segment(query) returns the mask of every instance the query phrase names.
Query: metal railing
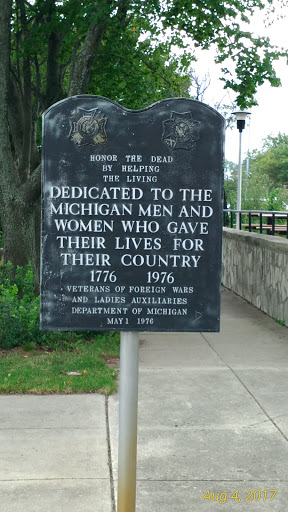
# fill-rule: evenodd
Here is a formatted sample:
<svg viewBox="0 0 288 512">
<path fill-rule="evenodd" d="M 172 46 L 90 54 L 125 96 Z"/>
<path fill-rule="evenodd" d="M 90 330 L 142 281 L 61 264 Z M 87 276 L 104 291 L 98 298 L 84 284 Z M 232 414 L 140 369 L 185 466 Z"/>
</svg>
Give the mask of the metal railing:
<svg viewBox="0 0 288 512">
<path fill-rule="evenodd" d="M 239 210 L 223 209 L 224 222 L 223 223 L 225 227 L 235 228 L 238 214 L 239 216 L 239 226 L 240 230 L 245 230 L 251 232 L 257 232 L 261 234 L 278 235 L 284 234 L 288 239 L 288 212 L 280 211 L 247 210 Z"/>
</svg>

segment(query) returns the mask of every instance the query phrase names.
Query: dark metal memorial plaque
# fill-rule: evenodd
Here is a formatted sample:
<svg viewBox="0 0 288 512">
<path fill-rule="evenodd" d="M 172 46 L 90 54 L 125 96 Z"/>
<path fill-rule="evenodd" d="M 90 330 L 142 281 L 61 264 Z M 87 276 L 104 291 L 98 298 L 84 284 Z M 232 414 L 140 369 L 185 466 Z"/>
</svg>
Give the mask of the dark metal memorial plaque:
<svg viewBox="0 0 288 512">
<path fill-rule="evenodd" d="M 221 267 L 224 119 L 214 110 L 200 102 L 187 99 L 171 99 L 162 101 L 140 111 L 128 110 L 107 99 L 94 96 L 78 96 L 59 102 L 45 112 L 43 126 L 42 245 L 41 296 L 41 328 L 53 330 L 198 331 L 218 331 L 220 312 L 220 273 Z"/>
</svg>

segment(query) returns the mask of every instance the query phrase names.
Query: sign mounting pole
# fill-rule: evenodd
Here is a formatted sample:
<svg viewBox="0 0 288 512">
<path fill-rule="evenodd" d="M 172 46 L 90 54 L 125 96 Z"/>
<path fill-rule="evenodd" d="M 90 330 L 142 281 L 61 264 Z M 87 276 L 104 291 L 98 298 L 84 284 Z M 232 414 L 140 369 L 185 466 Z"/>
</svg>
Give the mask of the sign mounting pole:
<svg viewBox="0 0 288 512">
<path fill-rule="evenodd" d="M 139 362 L 139 341 L 138 334 L 134 332 L 121 332 L 120 351 L 120 390 L 119 413 L 119 431 L 118 454 L 118 487 L 117 512 L 135 512 L 136 496 L 136 472 L 137 450 L 137 422 L 138 400 L 138 384 Z"/>
</svg>

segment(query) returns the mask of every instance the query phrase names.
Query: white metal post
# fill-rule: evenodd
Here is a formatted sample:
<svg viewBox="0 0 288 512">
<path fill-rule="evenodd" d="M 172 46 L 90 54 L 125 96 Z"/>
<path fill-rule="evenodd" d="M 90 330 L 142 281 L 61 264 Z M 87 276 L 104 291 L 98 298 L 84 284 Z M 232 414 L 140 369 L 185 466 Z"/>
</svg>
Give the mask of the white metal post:
<svg viewBox="0 0 288 512">
<path fill-rule="evenodd" d="M 236 216 L 236 229 L 240 230 L 240 218 L 241 214 L 242 198 L 242 131 L 239 131 L 239 149 L 238 170 L 237 191 L 237 202 L 236 209 L 239 211 Z"/>
<path fill-rule="evenodd" d="M 138 402 L 138 384 L 139 362 L 139 338 L 137 333 L 133 332 L 121 332 L 120 351 L 120 392 L 119 415 L 119 431 L 118 454 L 118 489 L 117 512 L 135 512 L 136 498 L 136 474 L 137 452 L 137 424 Z"/>
</svg>

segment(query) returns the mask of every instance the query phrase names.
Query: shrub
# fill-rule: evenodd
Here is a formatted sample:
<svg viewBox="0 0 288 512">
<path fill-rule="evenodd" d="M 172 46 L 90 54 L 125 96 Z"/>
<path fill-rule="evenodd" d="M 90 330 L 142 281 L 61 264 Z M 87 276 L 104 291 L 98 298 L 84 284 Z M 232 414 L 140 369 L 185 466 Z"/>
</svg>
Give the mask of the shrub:
<svg viewBox="0 0 288 512">
<path fill-rule="evenodd" d="M 31 263 L 24 267 L 17 267 L 15 272 L 14 265 L 10 262 L 4 265 L 0 265 L 0 348 L 5 349 L 10 349 L 20 345 L 26 347 L 36 347 L 36 345 L 48 346 L 53 349 L 75 350 L 83 342 L 87 342 L 104 333 L 78 332 L 44 332 L 40 331 L 40 297 L 35 295 L 34 279 L 32 267 Z"/>
<path fill-rule="evenodd" d="M 0 347 L 7 349 L 27 343 L 37 342 L 40 334 L 39 325 L 40 298 L 34 295 L 34 283 L 32 265 L 29 264 L 23 268 L 18 266 L 15 273 L 12 263 L 0 266 Z"/>
</svg>

